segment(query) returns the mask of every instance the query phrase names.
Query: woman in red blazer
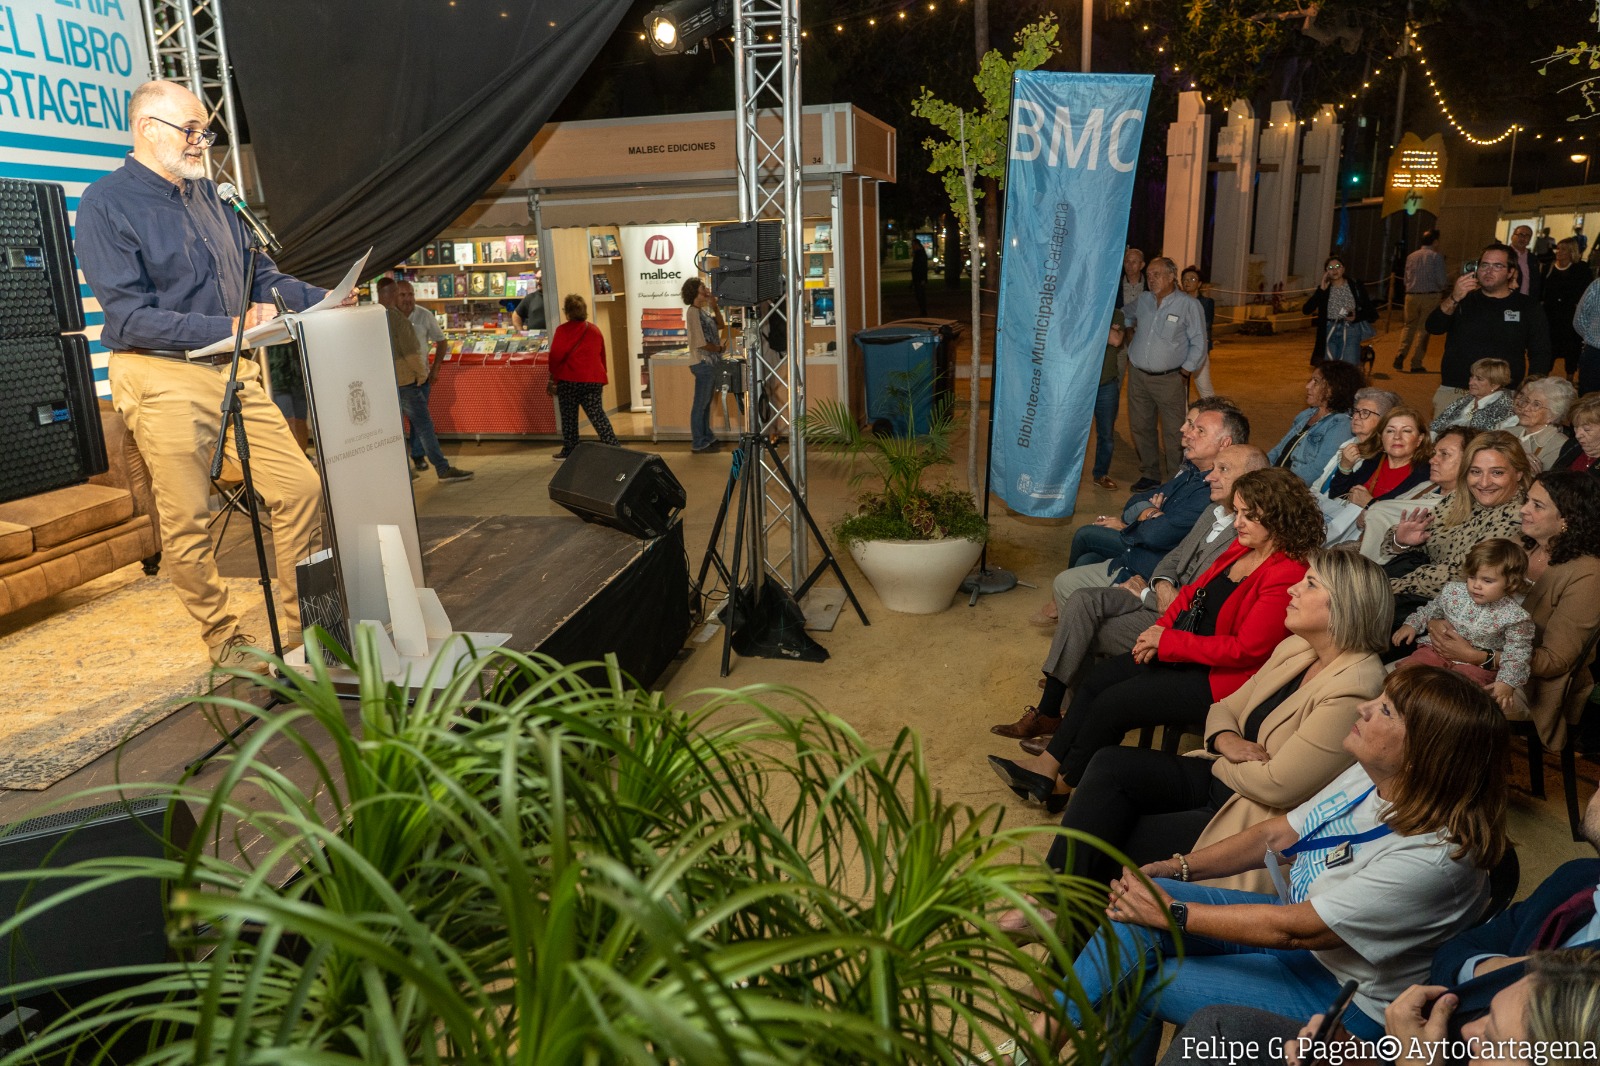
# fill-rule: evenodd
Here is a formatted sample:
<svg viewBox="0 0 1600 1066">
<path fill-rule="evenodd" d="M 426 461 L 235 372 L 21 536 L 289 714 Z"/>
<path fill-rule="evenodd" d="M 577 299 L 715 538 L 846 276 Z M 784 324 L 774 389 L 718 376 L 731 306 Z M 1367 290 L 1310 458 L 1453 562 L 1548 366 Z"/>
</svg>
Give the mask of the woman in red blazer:
<svg viewBox="0 0 1600 1066">
<path fill-rule="evenodd" d="M 988 757 L 997 775 L 1020 796 L 1060 810 L 1096 750 L 1119 743 L 1127 730 L 1149 726 L 1200 726 L 1211 705 L 1238 690 L 1288 634 L 1285 622 L 1289 588 L 1305 577 L 1307 553 L 1320 546 L 1326 534 L 1320 510 L 1305 483 L 1284 468 L 1267 468 L 1242 475 L 1234 485 L 1236 540 L 1207 571 L 1183 589 L 1160 619 L 1137 639 L 1131 653 L 1106 659 L 1088 671 L 1044 754 L 1022 760 Z M 1192 623 L 1179 622 L 1192 607 L 1198 616 Z"/>
<path fill-rule="evenodd" d="M 580 405 L 603 443 L 615 446 L 619 443 L 603 406 L 602 390 L 608 379 L 605 364 L 605 346 L 601 331 L 588 320 L 587 302 L 581 295 L 571 294 L 564 299 L 562 308 L 568 320 L 556 328 L 551 341 L 548 366 L 551 379 L 551 393 L 557 400 L 564 445 L 552 458 L 561 461 L 571 454 L 579 439 L 577 413 Z"/>
</svg>

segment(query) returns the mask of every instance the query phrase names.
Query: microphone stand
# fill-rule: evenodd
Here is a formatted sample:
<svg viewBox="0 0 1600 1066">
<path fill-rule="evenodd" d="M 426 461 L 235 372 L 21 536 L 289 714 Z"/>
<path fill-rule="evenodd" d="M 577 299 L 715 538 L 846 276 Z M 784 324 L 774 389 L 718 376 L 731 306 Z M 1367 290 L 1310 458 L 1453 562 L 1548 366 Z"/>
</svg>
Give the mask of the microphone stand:
<svg viewBox="0 0 1600 1066">
<path fill-rule="evenodd" d="M 244 230 L 248 243 L 244 283 L 229 375 L 221 408 L 222 420 L 209 471 L 213 482 L 221 475 L 229 431 L 233 431 L 236 455 L 241 469 L 243 491 L 248 511 L 273 654 L 281 663 L 284 653 L 271 582 L 258 501 L 254 488 L 248 439 L 240 398 L 242 383 L 238 380 L 244 339 L 261 244 L 252 227 L 245 225 Z M 260 720 L 257 714 L 249 714 L 221 740 L 187 765 L 187 772 L 193 774 Z M 274 691 L 260 710 L 267 710 L 283 702 Z"/>
</svg>

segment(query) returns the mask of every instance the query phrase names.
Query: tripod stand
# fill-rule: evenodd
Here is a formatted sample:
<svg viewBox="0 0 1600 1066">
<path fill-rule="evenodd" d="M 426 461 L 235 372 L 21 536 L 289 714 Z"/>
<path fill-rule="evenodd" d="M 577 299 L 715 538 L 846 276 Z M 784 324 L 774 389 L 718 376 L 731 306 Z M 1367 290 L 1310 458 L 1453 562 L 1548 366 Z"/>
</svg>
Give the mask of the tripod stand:
<svg viewBox="0 0 1600 1066">
<path fill-rule="evenodd" d="M 724 618 L 721 677 L 730 673 L 735 606 L 742 600 L 748 617 L 760 604 L 765 593 L 762 557 L 753 540 L 763 535 L 759 495 L 753 475 L 765 452 L 794 501 L 794 505 L 822 549 L 822 558 L 792 594 L 794 601 L 803 597 L 826 570 L 832 568 L 863 625 L 871 625 L 801 494 L 797 490 L 773 442 L 765 436 L 748 431 L 742 434 L 733 458 L 729 477 L 694 587 L 703 589 L 708 572 L 714 566 L 728 590 L 728 617 Z M 718 547 L 737 485 L 738 499 L 731 565 L 723 559 Z M 749 556 L 751 571 L 748 589 L 739 582 L 747 520 L 752 541 Z"/>
<path fill-rule="evenodd" d="M 254 487 L 248 439 L 240 396 L 242 384 L 238 379 L 244 336 L 261 246 L 251 228 L 247 226 L 248 250 L 238 325 L 236 330 L 229 376 L 221 406 L 222 420 L 209 471 L 213 482 L 221 475 L 230 427 L 233 431 L 236 456 L 241 472 L 242 489 L 251 528 L 273 654 L 281 662 L 284 654 L 269 570 L 258 500 Z M 234 742 L 260 719 L 251 713 L 222 739 L 188 765 L 187 770 L 192 773 Z M 260 710 L 268 710 L 282 701 L 276 692 Z"/>
</svg>

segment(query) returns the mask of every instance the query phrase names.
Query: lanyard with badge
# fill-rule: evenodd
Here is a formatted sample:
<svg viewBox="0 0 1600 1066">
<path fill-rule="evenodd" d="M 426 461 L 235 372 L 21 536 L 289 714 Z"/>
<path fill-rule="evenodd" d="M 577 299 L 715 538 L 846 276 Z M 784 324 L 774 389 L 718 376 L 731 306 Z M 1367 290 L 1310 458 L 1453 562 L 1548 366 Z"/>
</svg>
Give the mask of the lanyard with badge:
<svg viewBox="0 0 1600 1066">
<path fill-rule="evenodd" d="M 1330 851 L 1323 868 L 1332 870 L 1352 862 L 1356 846 L 1392 833 L 1392 827 L 1385 823 L 1358 834 L 1334 835 L 1326 831 L 1329 824 L 1349 814 L 1374 792 L 1375 786 L 1370 786 L 1367 790 L 1336 812 L 1325 818 L 1292 845 L 1279 854 L 1269 849 L 1266 855 L 1266 867 L 1280 899 L 1286 904 L 1291 902 L 1291 892 L 1280 866 L 1285 862 L 1292 862 L 1296 855 Z"/>
</svg>

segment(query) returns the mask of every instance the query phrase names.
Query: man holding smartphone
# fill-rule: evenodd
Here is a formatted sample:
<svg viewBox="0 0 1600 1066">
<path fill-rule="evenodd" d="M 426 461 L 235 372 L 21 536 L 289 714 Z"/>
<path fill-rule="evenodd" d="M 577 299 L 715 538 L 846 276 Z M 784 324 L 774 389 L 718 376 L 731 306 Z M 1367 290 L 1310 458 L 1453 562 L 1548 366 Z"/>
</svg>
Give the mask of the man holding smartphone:
<svg viewBox="0 0 1600 1066">
<path fill-rule="evenodd" d="M 1516 262 L 1515 250 L 1497 242 L 1487 246 L 1479 256 L 1476 272 L 1463 272 L 1437 308 L 1429 314 L 1425 325 L 1429 334 L 1446 336 L 1441 368 L 1441 383 L 1434 397 L 1434 418 L 1466 393 L 1471 364 L 1482 358 L 1504 359 L 1511 368 L 1511 385 L 1513 389 L 1529 374 L 1548 374 L 1553 363 L 1547 320 L 1541 303 L 1512 285 L 1512 269 Z"/>
</svg>

